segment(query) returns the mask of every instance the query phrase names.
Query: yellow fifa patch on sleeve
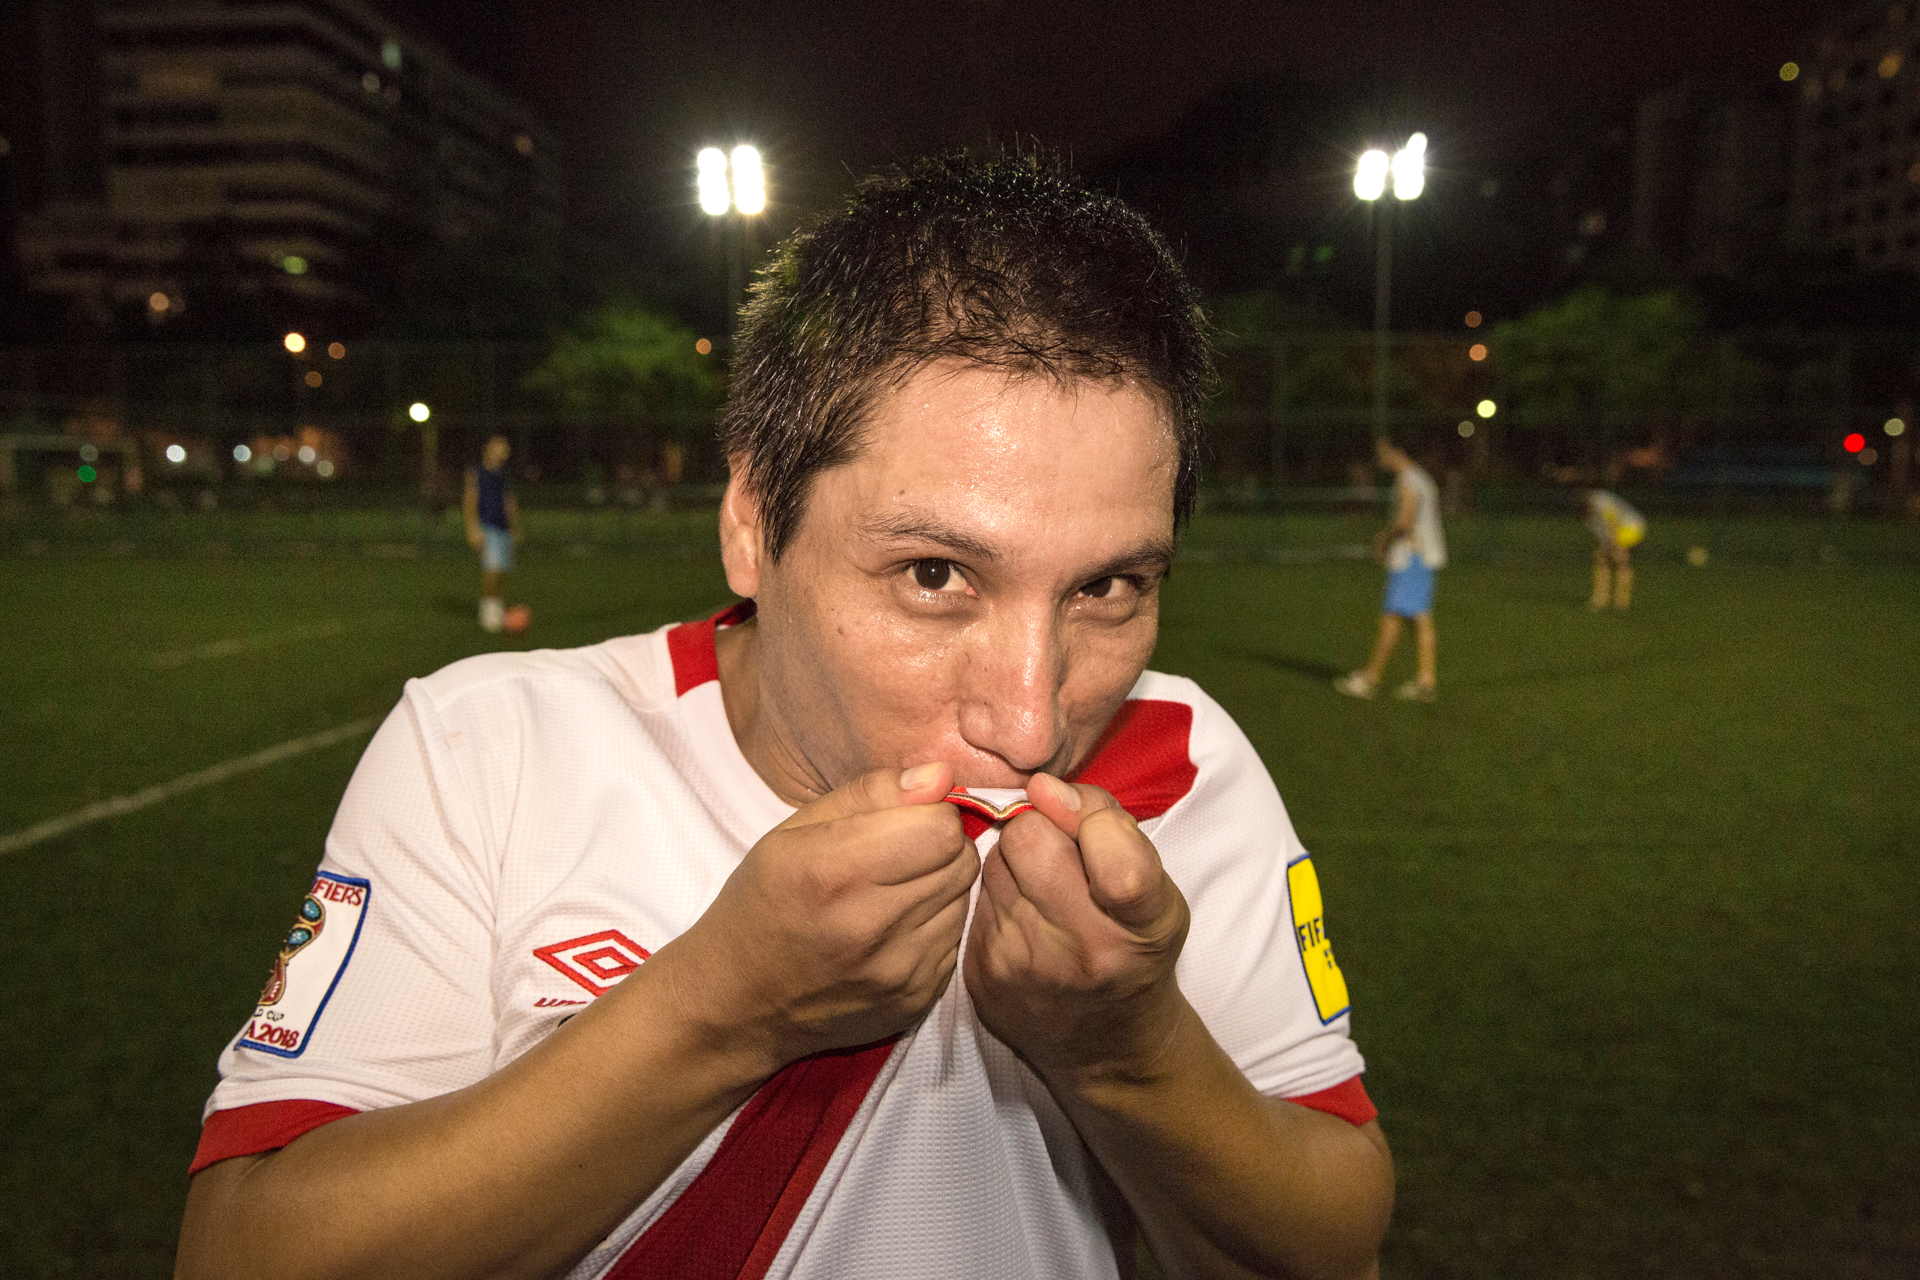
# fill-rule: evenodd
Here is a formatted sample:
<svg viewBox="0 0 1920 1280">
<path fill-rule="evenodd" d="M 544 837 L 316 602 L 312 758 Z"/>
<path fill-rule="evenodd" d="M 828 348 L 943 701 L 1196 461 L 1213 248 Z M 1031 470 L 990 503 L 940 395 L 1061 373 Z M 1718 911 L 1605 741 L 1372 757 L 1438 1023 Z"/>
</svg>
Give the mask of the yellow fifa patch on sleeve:
<svg viewBox="0 0 1920 1280">
<path fill-rule="evenodd" d="M 1350 1003 L 1347 985 L 1334 957 L 1330 940 L 1325 929 L 1322 895 L 1310 857 L 1302 857 L 1287 867 L 1288 888 L 1292 906 L 1294 931 L 1304 970 L 1315 1000 L 1319 1017 L 1324 1024 L 1349 1011 Z"/>
</svg>

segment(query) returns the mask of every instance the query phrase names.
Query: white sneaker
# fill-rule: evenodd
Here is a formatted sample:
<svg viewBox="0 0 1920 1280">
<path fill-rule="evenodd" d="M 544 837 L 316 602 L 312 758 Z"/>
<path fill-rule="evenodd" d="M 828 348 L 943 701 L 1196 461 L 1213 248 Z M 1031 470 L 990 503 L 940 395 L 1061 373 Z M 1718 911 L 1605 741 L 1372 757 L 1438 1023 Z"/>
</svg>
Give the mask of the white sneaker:
<svg viewBox="0 0 1920 1280">
<path fill-rule="evenodd" d="M 1434 686 L 1424 686 L 1415 681 L 1409 681 L 1395 688 L 1395 697 L 1400 700 L 1431 703 L 1437 700 L 1437 692 Z"/>
<path fill-rule="evenodd" d="M 479 615 L 479 622 L 483 630 L 492 633 L 500 632 L 504 624 L 504 603 L 497 597 L 483 597 L 480 602 Z"/>
<path fill-rule="evenodd" d="M 1375 683 L 1362 672 L 1355 672 L 1334 681 L 1334 687 L 1342 694 L 1361 699 L 1372 699 L 1378 691 Z"/>
</svg>

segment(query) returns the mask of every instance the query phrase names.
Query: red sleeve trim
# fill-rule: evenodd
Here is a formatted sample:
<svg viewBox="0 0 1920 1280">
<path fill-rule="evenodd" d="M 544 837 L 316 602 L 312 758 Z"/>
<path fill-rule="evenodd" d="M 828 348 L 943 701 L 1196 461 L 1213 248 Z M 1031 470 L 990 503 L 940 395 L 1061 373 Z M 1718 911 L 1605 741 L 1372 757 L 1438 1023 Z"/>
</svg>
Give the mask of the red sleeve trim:
<svg viewBox="0 0 1920 1280">
<path fill-rule="evenodd" d="M 1290 1097 L 1288 1101 L 1337 1116 L 1358 1127 L 1377 1119 L 1378 1112 L 1365 1091 L 1361 1077 L 1357 1076 L 1330 1088 L 1305 1095 Z"/>
<path fill-rule="evenodd" d="M 293 1100 L 257 1104 L 217 1111 L 208 1117 L 189 1171 L 189 1177 L 217 1161 L 276 1150 L 318 1127 L 357 1113 L 354 1109 L 313 1100 Z"/>
</svg>

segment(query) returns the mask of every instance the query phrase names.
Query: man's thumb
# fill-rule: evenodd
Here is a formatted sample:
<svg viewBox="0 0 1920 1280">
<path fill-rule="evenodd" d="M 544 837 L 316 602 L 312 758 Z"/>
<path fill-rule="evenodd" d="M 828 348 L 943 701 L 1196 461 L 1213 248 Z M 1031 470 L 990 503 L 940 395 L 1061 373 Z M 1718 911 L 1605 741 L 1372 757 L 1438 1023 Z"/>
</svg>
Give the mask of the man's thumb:
<svg viewBox="0 0 1920 1280">
<path fill-rule="evenodd" d="M 801 808 L 780 826 L 793 828 L 833 821 L 840 818 L 902 806 L 934 803 L 943 799 L 952 788 L 952 768 L 943 762 L 931 762 L 900 771 L 890 769 L 872 770 Z"/>
</svg>

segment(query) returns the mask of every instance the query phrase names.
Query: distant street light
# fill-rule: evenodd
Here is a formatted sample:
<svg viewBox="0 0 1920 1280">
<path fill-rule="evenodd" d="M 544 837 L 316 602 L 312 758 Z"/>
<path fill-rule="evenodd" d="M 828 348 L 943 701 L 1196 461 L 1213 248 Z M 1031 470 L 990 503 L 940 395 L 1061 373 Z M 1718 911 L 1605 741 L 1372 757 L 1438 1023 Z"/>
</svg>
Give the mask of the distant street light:
<svg viewBox="0 0 1920 1280">
<path fill-rule="evenodd" d="M 1372 424 L 1375 438 L 1385 437 L 1387 430 L 1389 331 L 1391 288 L 1391 207 L 1377 204 L 1390 185 L 1397 202 L 1415 200 L 1424 190 L 1425 157 L 1428 141 L 1424 133 L 1416 132 L 1409 137 L 1405 146 L 1391 155 L 1377 147 L 1361 154 L 1355 168 L 1354 194 L 1372 207 L 1376 233 L 1375 354 Z"/>
<path fill-rule="evenodd" d="M 415 423 L 424 423 L 429 419 L 431 412 L 429 406 L 422 402 L 414 402 L 408 409 L 409 416 Z"/>
<path fill-rule="evenodd" d="M 696 191 L 702 211 L 716 219 L 737 214 L 721 225 L 723 249 L 727 262 L 728 280 L 725 308 L 729 334 L 733 331 L 735 314 L 744 281 L 744 261 L 750 251 L 750 219 L 764 211 L 767 203 L 765 176 L 760 154 L 752 145 L 735 145 L 730 156 L 717 147 L 703 148 L 696 157 Z"/>
</svg>

